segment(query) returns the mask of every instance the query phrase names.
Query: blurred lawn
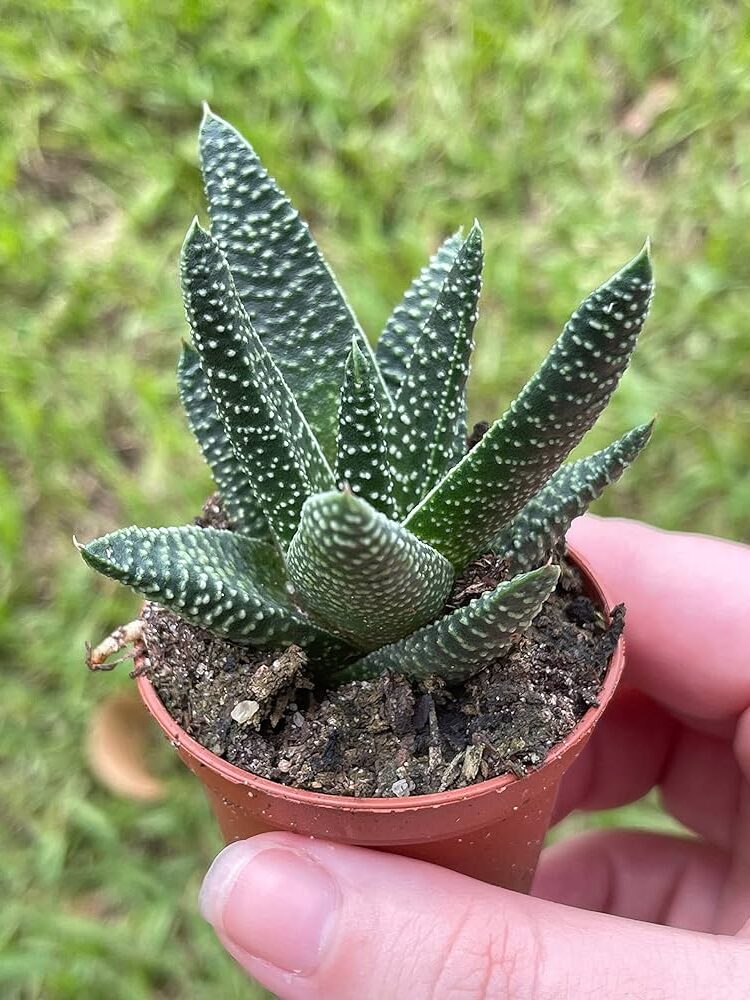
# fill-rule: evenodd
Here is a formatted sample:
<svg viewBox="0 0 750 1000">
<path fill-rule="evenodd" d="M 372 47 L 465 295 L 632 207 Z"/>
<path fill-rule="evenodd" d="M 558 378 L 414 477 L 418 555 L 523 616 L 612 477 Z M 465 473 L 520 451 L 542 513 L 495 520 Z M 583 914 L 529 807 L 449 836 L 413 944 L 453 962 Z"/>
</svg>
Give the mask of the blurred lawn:
<svg viewBox="0 0 750 1000">
<path fill-rule="evenodd" d="M 194 911 L 199 879 L 220 842 L 195 784 L 156 742 L 153 755 L 170 783 L 168 804 L 145 808 L 115 798 L 93 785 L 81 749 L 90 709 L 105 693 L 129 683 L 125 674 L 90 677 L 82 664 L 83 643 L 133 615 L 137 600 L 87 572 L 71 548 L 72 532 L 84 538 L 126 523 L 179 523 L 192 517 L 210 485 L 178 409 L 173 370 L 184 325 L 176 273 L 178 247 L 193 211 L 203 209 L 194 143 L 201 98 L 246 131 L 311 222 L 369 332 L 376 335 L 392 303 L 442 235 L 477 215 L 486 229 L 487 265 L 472 402 L 475 418 L 493 416 L 536 363 L 577 301 L 652 236 L 659 284 L 653 314 L 632 371 L 586 446 L 591 451 L 658 410 L 659 426 L 647 454 L 599 509 L 643 517 L 661 525 L 747 537 L 750 506 L 750 185 L 750 18 L 746 5 L 720 2 L 564 3 L 317 0 L 311 3 L 108 0 L 4 0 L 0 22 L 0 180 L 5 206 L 0 219 L 0 282 L 3 304 L 0 361 L 0 641 L 4 670 L 0 717 L 0 889 L 0 994 L 4 997 L 253 997 Z M 635 136 L 634 105 L 668 91 L 672 105 Z M 652 803 L 598 821 L 666 823 Z"/>
</svg>

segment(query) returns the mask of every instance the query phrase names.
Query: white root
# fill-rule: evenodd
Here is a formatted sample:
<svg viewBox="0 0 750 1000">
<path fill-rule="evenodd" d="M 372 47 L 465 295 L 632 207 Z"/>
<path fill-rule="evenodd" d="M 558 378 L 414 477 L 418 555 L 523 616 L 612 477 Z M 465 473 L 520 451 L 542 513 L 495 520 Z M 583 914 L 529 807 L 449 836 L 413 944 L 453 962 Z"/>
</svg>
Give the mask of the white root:
<svg viewBox="0 0 750 1000">
<path fill-rule="evenodd" d="M 137 619 L 117 628 L 96 646 L 92 648 L 90 644 L 86 643 L 86 663 L 91 671 L 111 670 L 119 663 L 134 656 L 133 650 L 116 660 L 107 662 L 110 657 L 127 647 L 140 641 L 143 634 L 143 624 L 141 620 Z"/>
</svg>

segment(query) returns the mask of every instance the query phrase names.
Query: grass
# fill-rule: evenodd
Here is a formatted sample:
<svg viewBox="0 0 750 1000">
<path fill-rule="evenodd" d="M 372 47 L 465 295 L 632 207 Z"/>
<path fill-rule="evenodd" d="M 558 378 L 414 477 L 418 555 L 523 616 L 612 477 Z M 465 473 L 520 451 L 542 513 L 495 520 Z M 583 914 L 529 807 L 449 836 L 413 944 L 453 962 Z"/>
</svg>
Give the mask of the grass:
<svg viewBox="0 0 750 1000">
<path fill-rule="evenodd" d="M 194 911 L 198 881 L 220 842 L 196 786 L 160 744 L 152 751 L 170 786 L 166 803 L 145 808 L 114 797 L 93 783 L 82 750 L 91 709 L 109 690 L 129 684 L 125 675 L 88 677 L 82 664 L 83 643 L 133 615 L 137 601 L 86 571 L 69 543 L 126 523 L 179 523 L 193 516 L 209 483 L 178 409 L 173 371 L 184 326 L 176 274 L 176 256 L 191 214 L 202 205 L 194 142 L 201 98 L 244 129 L 305 212 L 369 331 L 375 334 L 410 277 L 443 234 L 478 215 L 485 229 L 488 260 L 472 404 L 475 418 L 492 416 L 534 366 L 580 297 L 653 237 L 659 286 L 651 321 L 632 370 L 587 447 L 592 450 L 658 410 L 659 426 L 646 455 L 600 509 L 741 539 L 748 534 L 750 427 L 750 183 L 750 18 L 744 5 L 718 2 L 541 3 L 314 2 L 310 3 L 107 0 L 6 0 L 0 33 L 0 65 L 5 96 L 0 109 L 0 285 L 3 303 L 0 364 L 0 650 L 5 665 L 0 713 L 0 889 L 0 994 L 9 997 L 254 997 Z M 672 91 L 671 105 L 638 136 L 622 120 L 658 84 Z M 655 804 L 646 804 L 598 821 L 664 823 Z"/>
</svg>

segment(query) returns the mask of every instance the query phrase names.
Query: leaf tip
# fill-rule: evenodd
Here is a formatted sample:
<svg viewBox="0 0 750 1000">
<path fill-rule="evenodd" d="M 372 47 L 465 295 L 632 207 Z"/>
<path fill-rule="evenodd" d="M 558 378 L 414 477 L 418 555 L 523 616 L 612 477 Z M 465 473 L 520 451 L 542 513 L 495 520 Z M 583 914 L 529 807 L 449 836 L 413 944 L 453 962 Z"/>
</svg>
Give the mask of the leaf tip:
<svg viewBox="0 0 750 1000">
<path fill-rule="evenodd" d="M 624 438 L 623 442 L 633 449 L 634 453 L 634 458 L 645 446 L 651 437 L 656 417 L 649 421 L 632 429 Z"/>
<path fill-rule="evenodd" d="M 208 232 L 202 228 L 198 220 L 198 216 L 194 215 L 183 242 L 180 255 L 181 261 L 185 262 L 189 256 L 198 250 L 202 245 L 205 246 L 210 240 L 210 236 Z"/>
<path fill-rule="evenodd" d="M 348 366 L 356 379 L 360 378 L 366 365 L 365 356 L 358 342 L 356 333 L 352 338 L 348 361 Z"/>
<path fill-rule="evenodd" d="M 653 265 L 650 238 L 647 238 L 638 254 L 622 268 L 620 275 L 632 279 L 639 279 L 644 284 L 649 285 L 653 283 Z"/>
<path fill-rule="evenodd" d="M 474 218 L 471 228 L 465 242 L 467 245 L 479 250 L 481 250 L 483 246 L 483 231 L 478 219 Z"/>
<path fill-rule="evenodd" d="M 638 443 L 638 449 L 639 451 L 643 449 L 649 441 L 652 435 L 656 419 L 656 414 L 652 419 L 636 428 L 633 433 Z"/>
<path fill-rule="evenodd" d="M 550 561 L 536 568 L 526 571 L 513 578 L 511 582 L 517 581 L 526 585 L 533 584 L 537 585 L 536 594 L 546 591 L 546 593 L 542 600 L 546 600 L 551 595 L 555 588 L 561 575 L 561 569 L 559 565 Z"/>
<path fill-rule="evenodd" d="M 337 496 L 343 505 L 348 507 L 350 509 L 354 509 L 358 507 L 358 503 L 350 483 L 346 480 L 342 480 L 340 486 L 339 492 Z"/>
<path fill-rule="evenodd" d="M 201 103 L 202 115 L 201 122 L 199 128 L 199 140 L 204 140 L 208 131 L 213 128 L 220 128 L 228 124 L 218 115 L 211 109 L 207 101 L 203 100 Z"/>
<path fill-rule="evenodd" d="M 81 543 L 74 534 L 73 539 L 73 543 L 84 561 L 88 566 L 98 572 L 105 573 L 104 562 L 102 557 L 101 546 L 97 549 L 97 543 L 102 539 L 94 539 L 88 543 Z"/>
<path fill-rule="evenodd" d="M 194 215 L 188 228 L 186 236 L 186 240 L 190 239 L 194 236 L 196 232 L 203 232 L 202 228 L 200 225 L 197 214 Z"/>
</svg>

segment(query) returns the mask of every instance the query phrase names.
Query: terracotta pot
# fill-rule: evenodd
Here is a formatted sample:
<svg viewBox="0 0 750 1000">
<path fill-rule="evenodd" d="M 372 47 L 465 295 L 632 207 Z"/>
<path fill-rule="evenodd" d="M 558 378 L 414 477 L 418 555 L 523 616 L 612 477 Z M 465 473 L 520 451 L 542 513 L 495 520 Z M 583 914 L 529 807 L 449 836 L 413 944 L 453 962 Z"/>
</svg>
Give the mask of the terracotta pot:
<svg viewBox="0 0 750 1000">
<path fill-rule="evenodd" d="M 561 778 L 580 753 L 618 684 L 624 665 L 624 645 L 621 639 L 613 654 L 599 696 L 599 704 L 589 709 L 569 735 L 549 752 L 540 768 L 519 779 L 509 774 L 461 789 L 405 798 L 352 798 L 291 788 L 254 775 L 228 763 L 199 745 L 170 717 L 146 675 L 138 677 L 138 687 L 144 702 L 183 760 L 203 784 L 227 843 L 263 832 L 283 830 L 388 851 L 432 862 L 493 884 L 524 892 L 529 889 L 548 827 Z M 569 556 L 584 575 L 586 590 L 609 615 L 612 605 L 581 556 L 569 551 Z"/>
</svg>

